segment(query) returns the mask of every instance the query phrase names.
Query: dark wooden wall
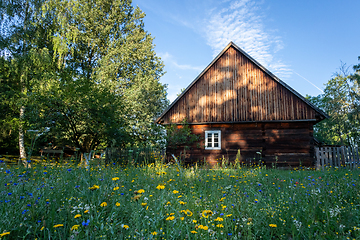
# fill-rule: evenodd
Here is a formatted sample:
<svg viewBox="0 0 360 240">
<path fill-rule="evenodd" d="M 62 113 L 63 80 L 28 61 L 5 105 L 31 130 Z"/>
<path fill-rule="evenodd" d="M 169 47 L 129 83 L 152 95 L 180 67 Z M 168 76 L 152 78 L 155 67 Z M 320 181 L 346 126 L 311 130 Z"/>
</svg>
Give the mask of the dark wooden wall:
<svg viewBox="0 0 360 240">
<path fill-rule="evenodd" d="M 188 163 L 201 162 L 205 159 L 210 165 L 214 165 L 218 162 L 220 162 L 223 157 L 231 161 L 235 160 L 237 152 L 240 148 L 243 163 L 254 163 L 254 159 L 257 161 L 261 159 L 268 167 L 274 164 L 278 166 L 299 166 L 300 162 L 304 166 L 313 166 L 314 162 L 313 129 L 313 122 L 274 122 L 272 123 L 248 123 L 191 125 L 192 133 L 201 136 L 201 140 L 191 145 L 190 149 L 186 150 L 186 157 L 185 161 Z M 221 130 L 221 150 L 205 150 L 204 143 L 205 130 Z M 168 159 L 173 152 L 178 157 L 180 153 L 184 154 L 184 146 L 178 146 L 177 149 L 168 149 L 167 153 Z M 261 151 L 261 155 L 256 153 Z"/>
<path fill-rule="evenodd" d="M 172 107 L 160 120 L 163 124 L 172 123 L 180 123 L 185 117 L 188 123 L 223 122 L 265 121 L 274 120 L 296 120 L 315 119 L 316 111 L 294 94 L 287 89 L 261 69 L 240 52 L 231 46 L 198 80 Z"/>
</svg>

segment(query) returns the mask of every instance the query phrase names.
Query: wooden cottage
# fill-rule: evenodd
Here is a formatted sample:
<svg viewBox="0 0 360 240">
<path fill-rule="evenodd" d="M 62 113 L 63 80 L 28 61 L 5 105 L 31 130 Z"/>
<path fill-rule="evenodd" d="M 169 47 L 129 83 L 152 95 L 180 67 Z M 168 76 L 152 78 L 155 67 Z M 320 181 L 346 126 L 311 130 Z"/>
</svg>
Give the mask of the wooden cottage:
<svg viewBox="0 0 360 240">
<path fill-rule="evenodd" d="M 155 121 L 159 124 L 175 124 L 179 126 L 185 120 L 189 125 L 193 134 L 200 136 L 200 140 L 192 144 L 185 155 L 187 161 L 204 161 L 204 159 L 212 165 L 224 158 L 234 161 L 240 149 L 241 161 L 248 162 L 262 160 L 266 165 L 289 166 L 314 166 L 314 148 L 313 125 L 329 116 L 319 109 L 265 68 L 231 41 L 225 48 Z M 178 156 L 184 152 L 184 148 L 177 148 L 176 152 L 171 152 Z"/>
</svg>

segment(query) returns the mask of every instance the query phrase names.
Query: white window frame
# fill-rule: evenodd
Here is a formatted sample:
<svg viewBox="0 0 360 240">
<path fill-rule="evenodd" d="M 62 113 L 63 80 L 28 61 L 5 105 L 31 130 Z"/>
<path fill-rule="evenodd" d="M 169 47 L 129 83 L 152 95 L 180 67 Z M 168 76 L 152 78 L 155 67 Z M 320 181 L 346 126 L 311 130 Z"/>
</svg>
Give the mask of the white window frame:
<svg viewBox="0 0 360 240">
<path fill-rule="evenodd" d="M 205 150 L 221 150 L 221 130 L 212 130 L 210 131 L 205 131 Z M 218 135 L 218 147 L 214 147 L 214 133 L 217 133 Z M 211 134 L 211 147 L 208 147 L 208 145 L 209 141 L 208 143 L 209 134 Z"/>
</svg>

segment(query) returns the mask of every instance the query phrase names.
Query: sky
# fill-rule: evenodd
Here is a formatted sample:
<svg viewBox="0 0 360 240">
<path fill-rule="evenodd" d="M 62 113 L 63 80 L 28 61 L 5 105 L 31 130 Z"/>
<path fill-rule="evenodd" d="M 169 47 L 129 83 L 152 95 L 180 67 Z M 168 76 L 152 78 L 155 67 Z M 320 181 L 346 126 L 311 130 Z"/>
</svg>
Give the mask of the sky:
<svg viewBox="0 0 360 240">
<path fill-rule="evenodd" d="M 360 8 L 360 1 L 355 0 L 305 0 L 301 1 L 275 0 L 271 1 L 225 0 L 133 0 L 133 5 L 138 7 L 147 15 L 144 19 L 145 29 L 154 37 L 155 51 L 164 63 L 166 72 L 160 81 L 168 87 L 168 99 L 172 102 L 183 89 L 187 87 L 214 58 L 232 41 L 258 62 L 302 95 L 316 96 L 322 93 L 324 86 L 339 70 L 342 62 L 352 70 L 352 65 L 360 63 L 357 58 L 360 54 L 360 20 L 358 12 Z"/>
</svg>

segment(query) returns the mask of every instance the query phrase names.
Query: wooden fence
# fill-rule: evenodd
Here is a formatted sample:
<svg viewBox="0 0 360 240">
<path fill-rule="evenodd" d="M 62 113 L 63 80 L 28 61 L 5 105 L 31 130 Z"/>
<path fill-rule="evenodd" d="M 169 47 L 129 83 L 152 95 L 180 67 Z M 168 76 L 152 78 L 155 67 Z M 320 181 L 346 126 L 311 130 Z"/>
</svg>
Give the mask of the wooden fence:
<svg viewBox="0 0 360 240">
<path fill-rule="evenodd" d="M 318 169 L 326 167 L 344 167 L 355 168 L 360 167 L 360 160 L 359 151 L 357 148 L 353 148 L 345 146 L 340 146 L 342 147 L 315 147 L 316 164 L 316 168 Z"/>
</svg>

